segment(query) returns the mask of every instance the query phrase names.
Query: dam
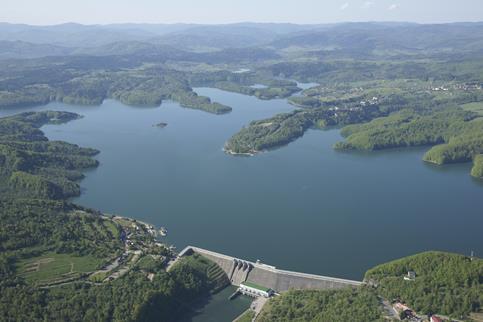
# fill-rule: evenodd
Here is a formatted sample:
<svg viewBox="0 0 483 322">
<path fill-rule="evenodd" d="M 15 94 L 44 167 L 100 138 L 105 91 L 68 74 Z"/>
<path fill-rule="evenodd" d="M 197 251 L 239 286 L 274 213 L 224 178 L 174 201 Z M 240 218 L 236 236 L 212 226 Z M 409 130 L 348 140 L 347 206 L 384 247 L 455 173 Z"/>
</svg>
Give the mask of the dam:
<svg viewBox="0 0 483 322">
<path fill-rule="evenodd" d="M 258 262 L 253 262 L 218 253 L 208 250 L 192 246 L 188 246 L 179 253 L 179 258 L 187 255 L 198 254 L 216 263 L 226 274 L 232 285 L 239 286 L 244 282 L 248 282 L 264 286 L 273 290 L 278 293 L 294 289 L 333 289 L 358 286 L 364 282 L 323 276 L 296 272 L 278 269 L 275 267 Z"/>
</svg>

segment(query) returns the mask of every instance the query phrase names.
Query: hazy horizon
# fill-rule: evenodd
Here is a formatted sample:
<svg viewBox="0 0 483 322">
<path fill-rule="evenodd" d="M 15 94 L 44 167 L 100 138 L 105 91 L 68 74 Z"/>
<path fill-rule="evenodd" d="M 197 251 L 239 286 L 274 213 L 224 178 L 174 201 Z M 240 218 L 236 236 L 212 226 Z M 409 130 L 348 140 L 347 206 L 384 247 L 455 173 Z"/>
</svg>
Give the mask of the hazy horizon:
<svg viewBox="0 0 483 322">
<path fill-rule="evenodd" d="M 265 21 L 267 22 L 244 21 L 221 23 L 211 23 L 181 22 L 170 22 L 166 23 L 162 22 L 132 22 L 128 21 L 124 22 L 100 23 L 86 23 L 70 21 L 48 24 L 39 24 L 18 22 L 0 21 L 1 24 L 21 25 L 39 27 L 50 27 L 66 25 L 95 26 L 125 25 L 171 25 L 216 26 L 232 25 L 255 24 L 281 24 L 298 25 L 302 26 L 307 25 L 307 26 L 314 25 L 327 25 L 367 23 L 378 24 L 401 24 L 408 23 L 406 24 L 427 25 L 450 24 L 483 23 L 483 18 L 482 20 L 468 21 L 437 22 L 423 22 L 401 21 L 345 21 L 321 23 L 306 23 L 284 22 L 273 22 Z"/>
<path fill-rule="evenodd" d="M 213 25 L 251 22 L 258 23 L 325 24 L 351 22 L 407 22 L 427 24 L 462 22 L 483 22 L 483 3 L 479 0 L 446 1 L 430 0 L 425 1 L 411 0 L 348 0 L 332 1 L 302 0 L 282 4 L 274 0 L 267 0 L 263 2 L 253 0 L 237 1 L 206 0 L 202 3 L 192 0 L 179 0 L 175 2 L 148 0 L 139 0 L 134 7 L 128 0 L 108 0 L 100 2 L 93 0 L 75 1 L 47 0 L 41 2 L 29 0 L 19 0 L 14 3 L 2 3 L 1 22 L 17 24 L 40 25 L 54 25 L 68 23 L 75 23 L 87 25 L 100 24 L 146 23 L 151 24 L 206 24 Z"/>
</svg>

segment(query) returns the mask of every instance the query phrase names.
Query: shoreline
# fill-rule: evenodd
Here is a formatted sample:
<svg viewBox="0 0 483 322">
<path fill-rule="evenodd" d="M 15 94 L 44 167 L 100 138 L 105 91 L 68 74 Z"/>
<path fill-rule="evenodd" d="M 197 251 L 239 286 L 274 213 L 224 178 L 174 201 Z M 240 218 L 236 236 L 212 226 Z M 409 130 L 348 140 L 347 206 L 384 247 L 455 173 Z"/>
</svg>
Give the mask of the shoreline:
<svg viewBox="0 0 483 322">
<path fill-rule="evenodd" d="M 263 152 L 261 151 L 254 150 L 250 152 L 234 152 L 233 150 L 224 148 L 223 147 L 222 151 L 227 154 L 229 155 L 236 156 L 244 156 L 251 157 L 256 155 L 257 154 Z"/>
<path fill-rule="evenodd" d="M 153 224 L 140 220 L 135 218 L 118 215 L 106 213 L 102 213 L 102 216 L 107 219 L 113 219 L 111 220 L 118 219 L 125 220 L 130 222 L 137 223 L 138 223 L 145 226 L 145 227 L 148 231 L 153 237 L 158 238 L 160 234 L 161 237 L 167 237 L 162 235 L 159 231 L 165 227 L 160 227 L 159 229 Z"/>
</svg>

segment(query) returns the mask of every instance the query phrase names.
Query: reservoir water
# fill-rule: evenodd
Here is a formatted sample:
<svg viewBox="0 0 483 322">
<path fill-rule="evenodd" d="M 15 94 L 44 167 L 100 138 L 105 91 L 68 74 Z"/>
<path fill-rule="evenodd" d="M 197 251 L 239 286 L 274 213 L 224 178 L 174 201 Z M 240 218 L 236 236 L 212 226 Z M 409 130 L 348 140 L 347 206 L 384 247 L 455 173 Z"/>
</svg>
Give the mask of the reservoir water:
<svg viewBox="0 0 483 322">
<path fill-rule="evenodd" d="M 88 171 L 81 185 L 83 194 L 74 202 L 104 211 L 140 219 L 169 229 L 168 241 L 180 249 L 190 244 L 254 261 L 258 259 L 281 268 L 305 272 L 361 280 L 366 269 L 386 261 L 425 250 L 443 250 L 469 254 L 473 249 L 480 257 L 483 253 L 483 184 L 469 177 L 470 164 L 436 167 L 421 162 L 425 149 L 395 150 L 371 153 L 341 153 L 333 150 L 331 146 L 341 138 L 338 130 L 310 130 L 300 139 L 282 148 L 252 157 L 234 157 L 225 154 L 221 149 L 228 138 L 249 122 L 294 109 L 284 100 L 263 101 L 252 97 L 205 88 L 197 88 L 197 92 L 234 108 L 231 114 L 215 115 L 195 110 L 182 108 L 175 102 L 165 102 L 158 108 L 129 107 L 113 100 L 106 100 L 101 106 L 91 107 L 52 103 L 33 110 L 66 110 L 82 114 L 85 118 L 65 124 L 44 126 L 43 130 L 51 140 L 61 140 L 99 149 L 100 167 Z M 152 127 L 161 121 L 169 124 L 164 128 Z M 7 110 L 0 115 L 12 114 L 21 110 Z"/>
</svg>

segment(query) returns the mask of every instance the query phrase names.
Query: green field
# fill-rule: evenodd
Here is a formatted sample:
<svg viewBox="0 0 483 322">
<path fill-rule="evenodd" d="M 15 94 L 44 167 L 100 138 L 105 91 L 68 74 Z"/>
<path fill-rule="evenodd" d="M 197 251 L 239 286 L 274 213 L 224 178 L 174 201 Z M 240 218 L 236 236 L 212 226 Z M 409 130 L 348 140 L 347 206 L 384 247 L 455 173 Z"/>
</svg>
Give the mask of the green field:
<svg viewBox="0 0 483 322">
<path fill-rule="evenodd" d="M 17 266 L 17 270 L 20 276 L 25 278 L 29 282 L 33 283 L 46 284 L 60 281 L 66 279 L 78 277 L 83 273 L 91 272 L 98 268 L 102 264 L 103 260 L 90 256 L 83 256 L 81 257 L 68 254 L 45 253 L 44 255 L 20 261 Z"/>
<path fill-rule="evenodd" d="M 483 102 L 472 102 L 474 103 L 469 103 L 461 105 L 459 106 L 465 110 L 474 112 L 479 114 L 483 116 Z"/>
</svg>

